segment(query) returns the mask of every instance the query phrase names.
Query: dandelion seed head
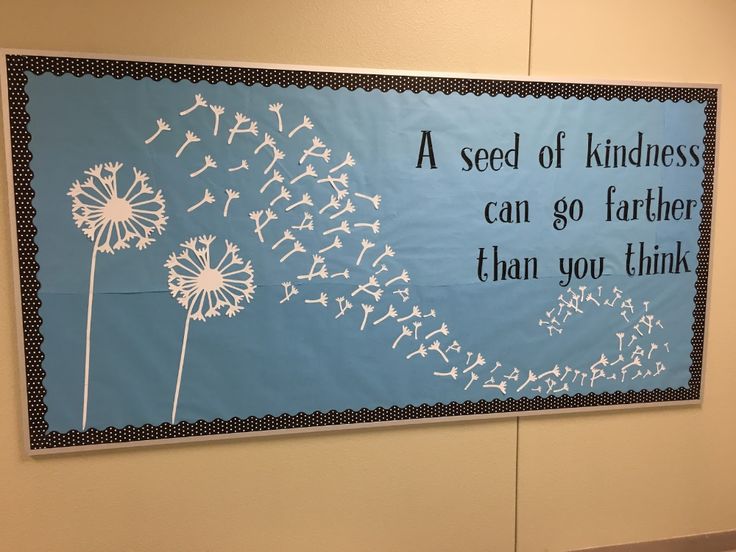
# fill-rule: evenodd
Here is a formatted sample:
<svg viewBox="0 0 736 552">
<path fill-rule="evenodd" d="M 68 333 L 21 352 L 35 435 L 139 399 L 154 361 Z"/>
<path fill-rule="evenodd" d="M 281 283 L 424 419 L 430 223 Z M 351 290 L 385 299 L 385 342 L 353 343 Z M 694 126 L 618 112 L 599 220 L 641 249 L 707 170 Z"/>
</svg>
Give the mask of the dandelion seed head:
<svg viewBox="0 0 736 552">
<path fill-rule="evenodd" d="M 155 192 L 148 183 L 149 176 L 133 167 L 133 182 L 127 187 L 118 188 L 118 175 L 123 163 L 108 163 L 96 165 L 84 172 L 89 176 L 82 184 L 77 180 L 71 186 L 67 194 L 72 198 L 72 217 L 77 227 L 81 229 L 84 235 L 95 243 L 97 251 L 112 254 L 116 251 L 129 248 L 130 242 L 134 241 L 137 249 L 142 250 L 155 241 L 151 235 L 163 233 L 168 218 L 165 214 L 165 201 L 160 190 Z"/>
<path fill-rule="evenodd" d="M 243 300 L 248 303 L 252 300 L 255 290 L 253 266 L 250 261 L 245 262 L 238 254 L 238 246 L 225 240 L 225 252 L 217 262 L 212 258 L 211 247 L 215 240 L 215 236 L 201 236 L 187 240 L 181 244 L 182 250 L 179 254 L 173 253 L 169 256 L 164 266 L 169 269 L 168 276 L 169 291 L 180 305 L 188 310 L 191 319 L 203 321 L 211 317 L 220 316 L 223 309 L 226 316 L 231 317 L 243 310 Z"/>
</svg>

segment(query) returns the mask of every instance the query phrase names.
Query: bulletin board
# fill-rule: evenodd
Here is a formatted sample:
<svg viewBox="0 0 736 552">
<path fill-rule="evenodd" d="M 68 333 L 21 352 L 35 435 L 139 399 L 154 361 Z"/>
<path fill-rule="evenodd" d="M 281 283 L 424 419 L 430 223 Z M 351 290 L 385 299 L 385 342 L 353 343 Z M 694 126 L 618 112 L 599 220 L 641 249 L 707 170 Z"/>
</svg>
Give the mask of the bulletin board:
<svg viewBox="0 0 736 552">
<path fill-rule="evenodd" d="M 502 80 L 472 76 L 154 60 L 4 51 L 2 83 L 10 207 L 28 449 L 33 452 L 417 422 L 700 402 L 719 92 L 718 85 L 618 84 Z"/>
</svg>

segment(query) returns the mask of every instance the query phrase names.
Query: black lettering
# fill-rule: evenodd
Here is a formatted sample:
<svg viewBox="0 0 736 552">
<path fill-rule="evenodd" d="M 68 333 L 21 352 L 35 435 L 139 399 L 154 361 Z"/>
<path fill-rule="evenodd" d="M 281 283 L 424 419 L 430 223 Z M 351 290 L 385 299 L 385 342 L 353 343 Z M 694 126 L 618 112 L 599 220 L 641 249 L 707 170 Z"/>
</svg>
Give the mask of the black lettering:
<svg viewBox="0 0 736 552">
<path fill-rule="evenodd" d="M 692 159 L 692 161 L 690 165 L 692 167 L 697 167 L 700 163 L 700 159 L 698 155 L 698 150 L 700 149 L 698 145 L 692 145 L 690 148 L 690 155 Z"/>
<path fill-rule="evenodd" d="M 518 169 L 519 146 L 520 142 L 520 135 L 518 132 L 514 132 L 515 139 L 514 140 L 514 147 L 506 153 L 505 160 L 506 164 L 514 169 Z"/>
<path fill-rule="evenodd" d="M 660 152 L 660 147 L 656 144 L 647 144 L 646 166 L 659 166 L 658 164 Z M 651 159 L 652 154 L 652 151 L 654 151 L 654 158 L 653 163 Z"/>
<path fill-rule="evenodd" d="M 591 168 L 592 166 L 591 162 L 595 162 L 595 166 L 600 167 L 601 165 L 601 161 L 600 156 L 598 150 L 601 144 L 600 143 L 596 144 L 595 148 L 592 148 L 593 137 L 593 133 L 587 132 L 587 157 L 586 168 Z"/>
<path fill-rule="evenodd" d="M 674 153 L 674 148 L 670 145 L 664 145 L 662 148 L 662 162 L 663 166 L 668 167 L 672 165 L 671 159 Z"/>
<path fill-rule="evenodd" d="M 641 165 L 642 148 L 643 142 L 643 132 L 639 131 L 637 134 L 638 136 L 637 141 L 637 145 L 629 150 L 629 164 L 632 166 L 640 167 Z"/>
<path fill-rule="evenodd" d="M 478 263 L 477 266 L 477 276 L 480 281 L 484 282 L 488 280 L 488 274 L 485 272 L 483 272 L 483 262 L 488 259 L 484 254 L 484 248 L 479 248 L 479 253 L 477 259 Z"/>
<path fill-rule="evenodd" d="M 462 159 L 465 161 L 466 165 L 467 166 L 462 168 L 462 171 L 469 171 L 472 169 L 473 165 L 471 160 L 466 153 L 466 151 L 468 151 L 472 152 L 472 148 L 468 147 L 466 147 L 461 150 L 461 155 Z"/>
<path fill-rule="evenodd" d="M 486 221 L 490 224 L 494 223 L 497 219 L 495 217 L 491 220 L 490 209 L 492 205 L 493 207 L 497 206 L 497 202 L 493 201 L 486 203 L 485 212 L 485 217 Z"/>
<path fill-rule="evenodd" d="M 424 158 L 428 156 L 431 170 L 437 168 L 434 155 L 431 134 L 431 130 L 422 130 L 422 135 L 418 159 L 416 168 L 420 169 L 423 165 Z"/>
<path fill-rule="evenodd" d="M 475 158 L 475 165 L 477 170 L 481 172 L 485 171 L 488 167 L 488 150 L 480 148 L 476 151 Z M 482 162 L 485 165 L 481 165 Z"/>
</svg>

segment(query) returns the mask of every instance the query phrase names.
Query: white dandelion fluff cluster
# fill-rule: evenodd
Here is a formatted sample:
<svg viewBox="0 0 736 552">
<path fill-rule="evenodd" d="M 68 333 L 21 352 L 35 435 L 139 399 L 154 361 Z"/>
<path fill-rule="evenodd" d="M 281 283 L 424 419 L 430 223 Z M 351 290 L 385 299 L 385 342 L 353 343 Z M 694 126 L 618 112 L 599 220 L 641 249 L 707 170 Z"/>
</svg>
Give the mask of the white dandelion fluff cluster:
<svg viewBox="0 0 736 552">
<path fill-rule="evenodd" d="M 204 321 L 208 318 L 219 316 L 224 308 L 226 316 L 231 317 L 243 310 L 242 301 L 248 303 L 252 300 L 256 287 L 254 283 L 254 271 L 250 259 L 246 262 L 238 255 L 239 247 L 225 239 L 225 252 L 216 264 L 213 264 L 211 247 L 216 238 L 211 235 L 204 235 L 187 240 L 181 244 L 182 251 L 169 256 L 164 266 L 168 269 L 168 283 L 171 294 L 187 312 L 182 340 L 179 365 L 171 415 L 171 424 L 175 423 L 187 346 L 190 320 Z"/>
<path fill-rule="evenodd" d="M 188 310 L 191 319 L 203 321 L 207 318 L 220 315 L 223 309 L 226 316 L 232 317 L 243 309 L 242 301 L 248 303 L 252 300 L 255 289 L 253 268 L 250 260 L 246 262 L 238 254 L 239 250 L 238 246 L 226 240 L 224 255 L 213 265 L 210 247 L 215 240 L 215 236 L 200 236 L 188 240 L 181 244 L 182 249 L 181 253 L 172 253 L 165 264 L 168 269 L 168 280 L 169 290 L 178 303 Z"/>
<path fill-rule="evenodd" d="M 130 247 L 130 242 L 135 241 L 136 249 L 143 250 L 155 241 L 153 235 L 163 233 L 168 218 L 165 214 L 165 201 L 160 190 L 156 191 L 148 184 L 149 176 L 133 167 L 133 180 L 122 195 L 118 187 L 118 174 L 124 165 L 119 161 L 95 165 L 84 172 L 88 177 L 82 182 L 75 180 L 67 194 L 72 197 L 72 216 L 77 227 L 93 242 L 88 289 L 88 302 L 85 338 L 85 357 L 82 420 L 82 429 L 86 429 L 89 397 L 91 336 L 96 262 L 97 252 L 112 254 Z"/>
<path fill-rule="evenodd" d="M 133 181 L 121 195 L 118 185 L 118 173 L 124 164 L 108 162 L 104 164 L 99 164 L 85 171 L 87 178 L 82 182 L 76 180 L 70 188 L 68 194 L 72 198 L 72 213 L 75 224 L 81 229 L 85 236 L 94 242 L 96 251 L 113 254 L 118 250 L 130 248 L 130 241 L 135 241 L 135 246 L 140 250 L 145 248 L 155 241 L 154 234 L 162 234 L 168 218 L 165 214 L 165 201 L 160 190 L 154 191 L 148 182 L 149 176 L 133 167 Z"/>
</svg>

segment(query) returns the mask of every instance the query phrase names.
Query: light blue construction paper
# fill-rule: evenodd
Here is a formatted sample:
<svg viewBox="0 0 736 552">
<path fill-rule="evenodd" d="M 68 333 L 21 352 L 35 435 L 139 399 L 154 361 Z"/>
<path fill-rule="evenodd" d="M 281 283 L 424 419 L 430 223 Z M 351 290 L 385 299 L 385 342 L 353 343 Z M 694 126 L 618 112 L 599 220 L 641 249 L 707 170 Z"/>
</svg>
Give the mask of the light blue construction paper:
<svg viewBox="0 0 736 552">
<path fill-rule="evenodd" d="M 91 348 L 88 427 L 159 424 L 170 419 L 186 313 L 168 292 L 165 259 L 190 237 L 214 234 L 213 255 L 222 255 L 225 238 L 239 245 L 243 258 L 252 260 L 257 288 L 253 300 L 240 314 L 190 323 L 177 420 L 211 419 L 513 397 L 548 396 L 543 379 L 518 390 L 528 375 L 566 366 L 589 375 L 583 386 L 571 385 L 575 393 L 688 386 L 700 202 L 692 221 L 604 223 L 606 188 L 616 186 L 616 199 L 643 198 L 646 188 L 664 187 L 666 198 L 700 199 L 703 167 L 585 168 L 586 133 L 630 145 L 641 130 L 647 143 L 699 145 L 702 158 L 704 112 L 702 103 L 523 98 L 275 87 L 45 75 L 27 74 L 36 217 L 47 415 L 50 430 L 81 428 L 87 301 L 92 244 L 72 222 L 69 186 L 95 164 L 120 160 L 119 181 L 128 183 L 134 166 L 150 175 L 151 185 L 166 197 L 167 229 L 150 247 L 97 255 Z M 349 173 L 351 193 L 381 194 L 380 210 L 352 195 L 357 211 L 344 217 L 351 223 L 381 220 L 380 235 L 354 228 L 340 249 L 324 254 L 331 274 L 349 267 L 350 279 L 297 281 L 295 276 L 309 271 L 311 254 L 333 240 L 321 232 L 340 223 L 316 212 L 329 200 L 331 188 L 308 177 L 291 186 L 287 182 L 303 170 L 296 162 L 316 134 L 332 149 L 332 160 L 309 159 L 322 178 L 351 151 L 358 163 L 332 174 Z M 296 233 L 309 252 L 278 263 L 287 246 L 270 249 L 286 227 L 300 224 L 304 208 L 285 213 L 283 201 L 273 208 L 280 217 L 264 230 L 265 244 L 259 242 L 247 213 L 266 208 L 280 184 L 260 194 L 270 150 L 252 153 L 267 131 L 287 154 L 277 165 L 296 201 L 306 190 L 314 200 L 315 231 Z M 616 308 L 581 304 L 585 314 L 568 317 L 562 334 L 550 335 L 540 322 L 568 290 L 559 285 L 558 257 L 606 257 L 605 274 L 598 280 L 573 280 L 571 287 L 586 286 L 602 304 L 616 286 L 637 308 L 628 325 Z M 590 387 L 591 368 L 603 352 L 611 362 L 619 355 L 616 332 L 632 335 L 634 323 L 645 313 L 642 301 L 663 327 L 639 340 L 659 347 L 643 364 L 654 372 L 657 359 L 667 368 L 655 377 L 620 380 L 599 379 Z M 463 351 L 447 351 L 448 364 L 436 353 L 405 359 L 422 342 L 410 336 L 391 348 L 402 327 L 391 319 L 375 327 L 372 323 L 391 303 L 403 317 L 417 304 L 425 314 L 434 307 L 437 318 L 422 318 L 420 337 L 446 323 L 451 335 L 439 336 L 444 350 L 456 338 Z M 688 252 L 690 273 L 636 277 L 626 275 L 623 258 L 627 241 L 670 250 L 678 240 Z M 479 247 L 490 257 L 494 244 L 504 257 L 538 257 L 538 280 L 481 282 L 476 275 Z M 349 295 L 372 274 L 369 266 L 386 243 L 397 251 L 381 281 L 407 269 L 411 298 L 403 303 L 391 286 L 378 304 L 364 293 Z M 521 133 L 518 170 L 463 172 L 462 147 L 511 148 L 515 131 Z M 488 224 L 483 217 L 487 201 L 529 200 L 529 224 Z M 562 197 L 584 202 L 584 217 L 561 231 L 553 230 L 552 205 Z M 553 143 L 558 130 L 565 130 L 563 167 L 544 170 L 536 162 L 540 146 Z M 258 121 L 259 136 L 237 135 L 230 146 L 225 141 L 237 110 Z M 181 117 L 197 93 L 225 109 L 217 138 L 212 136 L 213 113 L 203 106 Z M 416 169 L 422 130 L 431 130 L 437 169 Z M 484 355 L 486 364 L 464 374 L 467 352 Z M 174 158 L 187 129 L 203 139 Z M 283 102 L 284 133 L 279 133 L 269 103 Z M 226 187 L 240 191 L 227 218 L 222 217 Z M 283 281 L 298 283 L 299 295 L 282 304 Z M 207 189 L 215 195 L 217 202 L 187 213 Z M 190 179 L 207 153 L 219 166 Z M 159 118 L 173 127 L 146 146 Z M 354 306 L 336 320 L 338 296 L 347 296 Z M 315 128 L 285 137 L 307 114 Z M 355 267 L 362 237 L 377 243 Z M 303 303 L 325 291 L 329 296 L 329 307 Z M 363 332 L 361 303 L 376 305 Z M 506 395 L 482 383 L 507 381 Z M 249 171 L 227 172 L 243 159 L 250 163 Z M 457 366 L 459 378 L 433 375 Z M 553 376 L 555 390 L 564 384 Z M 518 380 L 507 380 L 518 368 Z"/>
</svg>

